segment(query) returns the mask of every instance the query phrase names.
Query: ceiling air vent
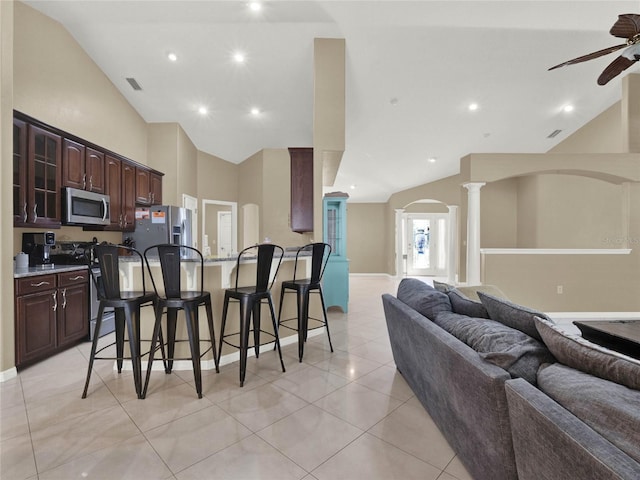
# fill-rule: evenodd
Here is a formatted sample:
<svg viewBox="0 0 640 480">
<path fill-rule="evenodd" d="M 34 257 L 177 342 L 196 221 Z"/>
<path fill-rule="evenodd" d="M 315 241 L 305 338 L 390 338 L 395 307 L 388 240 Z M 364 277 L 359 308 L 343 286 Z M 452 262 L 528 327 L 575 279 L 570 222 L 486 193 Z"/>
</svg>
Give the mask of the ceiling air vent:
<svg viewBox="0 0 640 480">
<path fill-rule="evenodd" d="M 553 138 L 557 136 L 563 130 L 557 129 L 556 129 L 547 136 L 547 138 Z"/>
<path fill-rule="evenodd" d="M 142 90 L 142 88 L 136 80 L 135 78 L 129 77 L 130 78 L 126 78 L 126 80 L 131 86 L 134 90 L 138 91 Z"/>
</svg>

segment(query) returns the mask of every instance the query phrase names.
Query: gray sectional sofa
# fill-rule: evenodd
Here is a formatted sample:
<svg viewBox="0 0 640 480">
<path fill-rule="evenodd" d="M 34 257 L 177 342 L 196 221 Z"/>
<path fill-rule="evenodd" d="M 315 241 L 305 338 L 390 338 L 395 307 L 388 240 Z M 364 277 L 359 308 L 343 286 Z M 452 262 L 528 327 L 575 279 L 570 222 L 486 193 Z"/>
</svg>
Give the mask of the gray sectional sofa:
<svg viewBox="0 0 640 480">
<path fill-rule="evenodd" d="M 640 479 L 640 362 L 565 334 L 540 312 L 517 305 L 496 295 L 478 292 L 480 302 L 471 300 L 455 288 L 439 285 L 440 292 L 418 279 L 401 280 L 396 297 L 386 293 L 382 298 L 394 359 L 398 369 L 475 480 L 498 480 L 505 479 L 536 480 Z"/>
</svg>

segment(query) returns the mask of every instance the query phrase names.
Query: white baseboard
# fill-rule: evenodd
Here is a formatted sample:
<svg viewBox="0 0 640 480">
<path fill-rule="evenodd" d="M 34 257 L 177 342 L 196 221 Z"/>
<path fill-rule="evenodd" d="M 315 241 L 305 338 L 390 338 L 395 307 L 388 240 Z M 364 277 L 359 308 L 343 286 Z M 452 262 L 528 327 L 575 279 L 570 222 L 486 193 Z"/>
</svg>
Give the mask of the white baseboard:
<svg viewBox="0 0 640 480">
<path fill-rule="evenodd" d="M 17 371 L 16 366 L 5 371 L 0 372 L 0 383 L 1 383 L 14 378 L 17 377 Z"/>
</svg>

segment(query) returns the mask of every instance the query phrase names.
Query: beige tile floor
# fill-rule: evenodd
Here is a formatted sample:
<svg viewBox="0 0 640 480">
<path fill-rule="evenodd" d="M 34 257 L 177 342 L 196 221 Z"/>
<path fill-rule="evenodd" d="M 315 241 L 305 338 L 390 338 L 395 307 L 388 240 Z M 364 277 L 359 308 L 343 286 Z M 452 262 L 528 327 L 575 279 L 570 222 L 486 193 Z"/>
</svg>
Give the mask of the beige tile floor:
<svg viewBox="0 0 640 480">
<path fill-rule="evenodd" d="M 203 399 L 196 398 L 191 371 L 175 371 L 170 375 L 154 371 L 146 400 L 136 399 L 130 372 L 114 373 L 111 362 L 97 362 L 88 397 L 80 399 L 86 372 L 89 343 L 84 343 L 23 371 L 15 378 L 0 384 L 0 476 L 1 480 L 104 479 L 177 479 L 285 479 L 326 480 L 340 479 L 467 480 L 471 478 L 422 406 L 395 368 L 389 344 L 380 295 L 396 290 L 397 280 L 382 276 L 351 276 L 349 314 L 330 310 L 330 325 L 335 352 L 331 354 L 324 334 L 308 339 L 303 363 L 297 362 L 297 344 L 284 347 L 286 373 L 281 373 L 275 354 L 268 349 L 257 358 L 249 358 L 245 387 L 239 388 L 237 363 L 223 366 L 220 374 L 210 371 L 203 372 Z"/>
</svg>

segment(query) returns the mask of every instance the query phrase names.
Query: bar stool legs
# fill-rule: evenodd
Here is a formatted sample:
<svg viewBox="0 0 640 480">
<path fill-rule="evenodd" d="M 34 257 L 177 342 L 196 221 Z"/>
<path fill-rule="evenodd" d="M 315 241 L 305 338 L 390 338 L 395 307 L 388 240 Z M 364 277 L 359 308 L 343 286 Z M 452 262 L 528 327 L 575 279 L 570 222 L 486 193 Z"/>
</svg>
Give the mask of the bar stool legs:
<svg viewBox="0 0 640 480">
<path fill-rule="evenodd" d="M 253 331 L 254 351 L 257 358 L 259 357 L 260 339 L 260 324 L 261 318 L 260 313 L 261 303 L 260 299 L 256 301 L 248 296 L 240 296 L 232 300 L 238 300 L 240 315 L 240 329 L 239 333 L 240 341 L 238 346 L 224 340 L 224 338 L 234 334 L 225 335 L 227 317 L 229 302 L 233 299 L 226 291 L 223 308 L 220 338 L 218 352 L 218 358 L 220 358 L 222 349 L 223 342 L 239 348 L 240 358 L 240 369 L 239 376 L 240 386 L 242 387 L 244 383 L 246 375 L 246 369 L 249 346 L 249 335 L 251 328 L 251 323 L 253 319 Z M 277 348 L 282 371 L 286 371 L 282 355 L 278 332 L 278 327 L 272 300 L 269 296 L 262 297 L 267 300 L 274 330 L 275 344 L 274 349 Z"/>
</svg>

